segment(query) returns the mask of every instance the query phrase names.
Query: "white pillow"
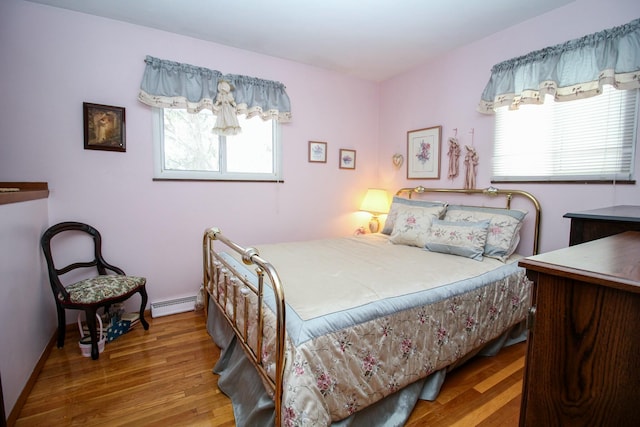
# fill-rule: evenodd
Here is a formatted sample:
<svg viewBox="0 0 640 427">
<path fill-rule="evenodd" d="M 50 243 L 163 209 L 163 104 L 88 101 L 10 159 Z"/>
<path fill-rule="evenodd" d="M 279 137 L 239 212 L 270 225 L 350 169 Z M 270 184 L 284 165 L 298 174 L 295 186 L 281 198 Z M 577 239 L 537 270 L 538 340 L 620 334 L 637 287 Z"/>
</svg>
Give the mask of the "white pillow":
<svg viewBox="0 0 640 427">
<path fill-rule="evenodd" d="M 394 196 L 382 231 L 380 233 L 388 235 L 392 233 L 399 210 L 404 206 L 418 206 L 423 207 L 446 206 L 445 202 L 414 199 L 409 199 L 398 196 Z"/>
<path fill-rule="evenodd" d="M 398 209 L 394 227 L 389 239 L 392 243 L 406 245 L 415 246 L 423 248 L 426 242 L 428 232 L 434 219 L 438 219 L 444 212 L 447 207 L 443 206 L 423 207 L 419 206 L 401 205 Z"/>
</svg>

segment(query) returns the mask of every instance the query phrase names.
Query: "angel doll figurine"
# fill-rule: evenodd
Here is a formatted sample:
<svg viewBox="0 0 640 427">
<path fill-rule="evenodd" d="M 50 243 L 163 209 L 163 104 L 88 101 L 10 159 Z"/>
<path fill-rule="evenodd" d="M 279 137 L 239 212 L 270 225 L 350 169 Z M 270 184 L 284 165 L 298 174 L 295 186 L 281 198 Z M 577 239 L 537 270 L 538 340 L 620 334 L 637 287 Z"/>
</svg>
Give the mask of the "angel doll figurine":
<svg viewBox="0 0 640 427">
<path fill-rule="evenodd" d="M 448 178 L 452 179 L 458 176 L 459 172 L 459 157 L 461 152 L 457 138 L 451 137 L 449 140 L 449 149 L 448 153 L 449 159 L 449 163 Z"/>
<path fill-rule="evenodd" d="M 465 144 L 466 151 L 467 150 L 464 162 L 466 167 L 465 183 L 464 188 L 467 189 L 475 189 L 476 183 L 477 168 L 479 161 L 479 157 L 474 147 Z"/>
<path fill-rule="evenodd" d="M 236 108 L 236 104 L 233 96 L 231 93 L 232 87 L 228 81 L 220 80 L 217 86 L 218 92 L 215 105 L 214 106 L 214 112 L 217 111 L 217 115 L 215 127 L 213 128 L 213 132 L 219 135 L 237 135 L 241 130 L 237 119 Z"/>
</svg>

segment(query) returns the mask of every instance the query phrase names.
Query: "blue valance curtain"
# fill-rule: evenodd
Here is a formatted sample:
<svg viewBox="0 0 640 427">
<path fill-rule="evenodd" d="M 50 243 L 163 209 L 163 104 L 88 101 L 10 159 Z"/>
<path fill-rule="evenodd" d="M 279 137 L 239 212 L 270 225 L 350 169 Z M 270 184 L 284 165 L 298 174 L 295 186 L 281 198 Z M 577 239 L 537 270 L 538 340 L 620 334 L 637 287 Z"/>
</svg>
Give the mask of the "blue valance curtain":
<svg viewBox="0 0 640 427">
<path fill-rule="evenodd" d="M 163 108 L 183 108 L 194 114 L 206 108 L 212 110 L 218 120 L 213 132 L 229 135 L 238 133 L 237 116 L 244 114 L 249 118 L 258 116 L 265 120 L 271 119 L 286 122 L 291 120 L 290 100 L 282 83 L 247 76 L 230 74 L 223 75 L 220 71 L 146 56 L 146 66 L 140 88 L 138 99 L 147 105 Z"/>
<path fill-rule="evenodd" d="M 609 84 L 618 89 L 628 90 L 640 88 L 640 19 L 636 19 L 627 24 L 609 29 L 537 51 L 496 64 L 491 71 L 492 75 L 482 95 L 478 108 L 481 113 L 492 114 L 496 108 L 508 105 L 513 109 L 517 109 L 520 104 L 542 104 L 546 94 L 553 95 L 557 101 L 565 101 L 589 97 L 601 94 L 603 84 Z"/>
</svg>

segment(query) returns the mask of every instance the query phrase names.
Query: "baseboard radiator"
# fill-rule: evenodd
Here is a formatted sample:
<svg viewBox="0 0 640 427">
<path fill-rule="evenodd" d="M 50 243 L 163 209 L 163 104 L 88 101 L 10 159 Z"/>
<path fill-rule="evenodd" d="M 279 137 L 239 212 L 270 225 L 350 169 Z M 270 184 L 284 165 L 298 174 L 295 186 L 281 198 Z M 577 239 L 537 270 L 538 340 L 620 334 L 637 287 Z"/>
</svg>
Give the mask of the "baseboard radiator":
<svg viewBox="0 0 640 427">
<path fill-rule="evenodd" d="M 163 301 L 153 302 L 151 304 L 151 314 L 152 318 L 190 311 L 194 311 L 197 297 L 195 295 L 186 297 Z"/>
</svg>

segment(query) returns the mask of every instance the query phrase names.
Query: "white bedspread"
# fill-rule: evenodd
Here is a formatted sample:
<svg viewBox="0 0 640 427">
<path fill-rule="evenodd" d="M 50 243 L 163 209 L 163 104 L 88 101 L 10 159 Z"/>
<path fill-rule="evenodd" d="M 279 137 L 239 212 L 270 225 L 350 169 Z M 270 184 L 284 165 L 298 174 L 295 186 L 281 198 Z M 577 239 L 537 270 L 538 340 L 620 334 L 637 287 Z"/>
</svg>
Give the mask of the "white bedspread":
<svg viewBox="0 0 640 427">
<path fill-rule="evenodd" d="M 482 262 L 462 257 L 430 252 L 413 246 L 395 245 L 388 241 L 388 236 L 381 234 L 369 234 L 363 236 L 285 243 L 257 246 L 261 257 L 269 261 L 277 270 L 284 286 L 286 301 L 303 321 L 364 305 L 372 302 L 415 293 L 479 276 L 504 265 L 501 261 L 485 257 Z M 516 256 L 510 262 L 520 257 Z"/>
</svg>

